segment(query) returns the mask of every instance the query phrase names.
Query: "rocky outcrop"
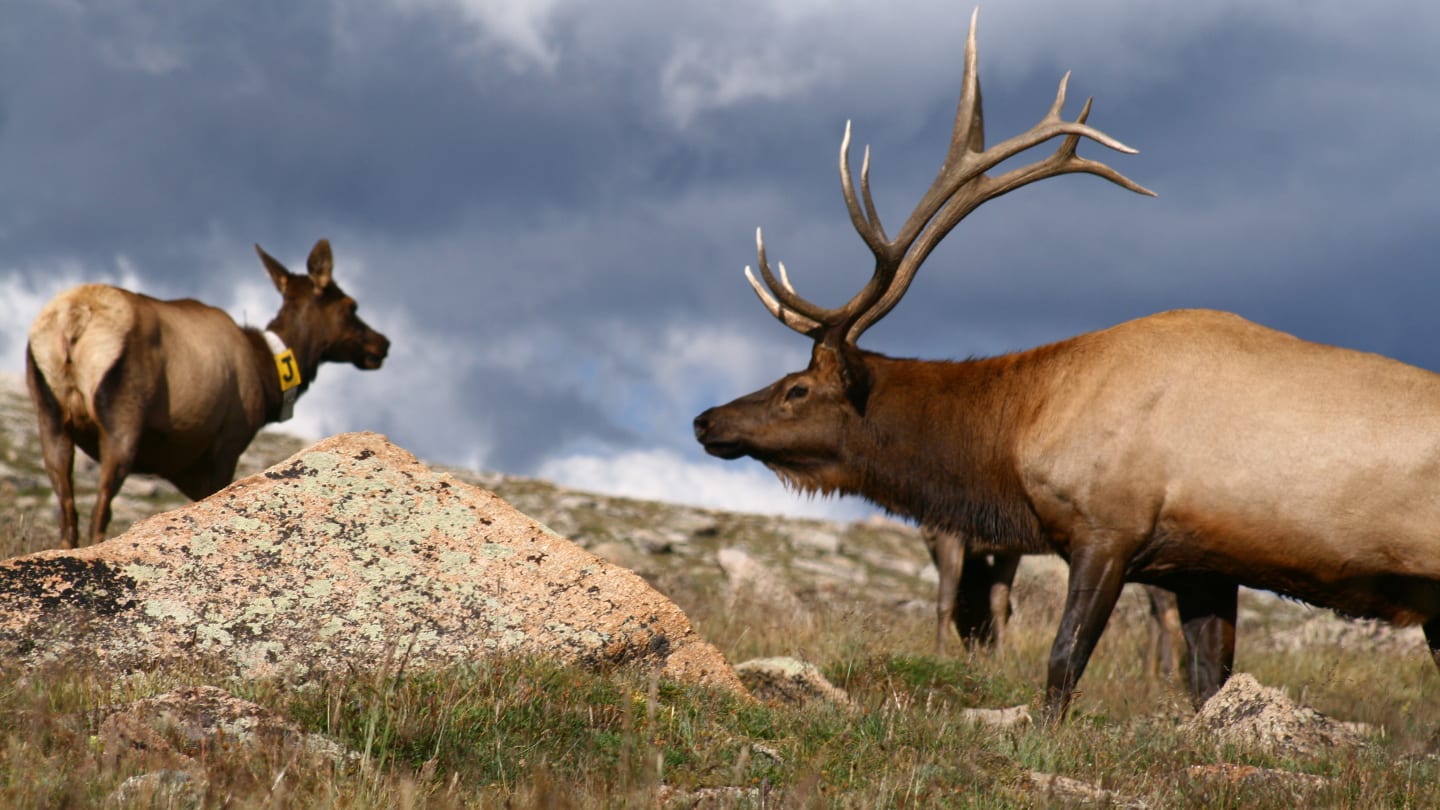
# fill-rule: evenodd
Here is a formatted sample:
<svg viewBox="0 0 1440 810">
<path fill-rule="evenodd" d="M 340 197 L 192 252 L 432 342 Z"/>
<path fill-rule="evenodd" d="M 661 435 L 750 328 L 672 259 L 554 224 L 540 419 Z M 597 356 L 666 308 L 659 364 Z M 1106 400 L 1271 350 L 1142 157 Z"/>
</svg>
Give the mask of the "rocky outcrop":
<svg viewBox="0 0 1440 810">
<path fill-rule="evenodd" d="M 120 537 L 78 551 L 51 551 L 0 562 L 0 649 L 8 660 L 30 666 L 71 661 L 112 671 L 145 669 L 166 661 L 204 658 L 232 668 L 239 676 L 299 679 L 402 659 L 408 668 L 451 665 L 497 654 L 550 656 L 587 665 L 652 662 L 668 677 L 744 691 L 735 674 L 713 646 L 699 638 L 680 609 L 628 570 L 606 563 L 517 511 L 491 493 L 429 469 L 376 433 L 333 436 L 206 499 L 145 520 Z"/>
</svg>

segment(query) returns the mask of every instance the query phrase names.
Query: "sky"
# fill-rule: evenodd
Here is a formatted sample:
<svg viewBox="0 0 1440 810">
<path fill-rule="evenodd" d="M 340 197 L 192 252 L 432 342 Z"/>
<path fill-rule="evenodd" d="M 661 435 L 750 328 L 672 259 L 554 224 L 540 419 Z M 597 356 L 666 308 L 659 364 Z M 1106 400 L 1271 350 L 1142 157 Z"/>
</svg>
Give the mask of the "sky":
<svg viewBox="0 0 1440 810">
<path fill-rule="evenodd" d="M 392 339 L 391 357 L 379 372 L 327 365 L 284 428 L 308 437 L 375 429 L 425 460 L 548 479 L 579 488 L 729 509 L 849 518 L 876 511 L 859 499 L 812 500 L 787 492 L 759 462 L 708 458 L 692 437 L 693 416 L 805 366 L 811 344 L 765 312 L 744 281 L 757 225 L 803 295 L 827 306 L 847 301 L 868 279 L 872 261 L 845 214 L 835 162 L 846 120 L 872 152 L 872 184 L 883 221 L 897 229 L 939 169 L 953 120 L 971 5 L 933 0 L 739 0 L 727 4 L 686 0 L 327 0 L 235 3 L 206 0 L 0 0 L 0 372 L 22 372 L 25 330 L 46 299 L 73 284 L 104 280 L 164 298 L 194 297 L 228 310 L 240 322 L 264 327 L 280 303 L 250 245 L 257 243 L 297 271 L 317 238 L 332 240 L 338 282 L 360 302 L 361 316 Z M 923 267 L 904 302 L 862 338 L 861 347 L 903 357 L 960 358 L 1019 350 L 1175 307 L 1219 307 L 1308 339 L 1365 349 L 1440 371 L 1440 103 L 1440 5 L 1415 2 L 1208 2 L 997 0 L 981 7 L 977 42 L 990 142 L 1030 128 L 1050 106 L 1060 75 L 1071 70 L 1069 117 L 1093 95 L 1092 125 L 1140 150 L 1130 157 L 1087 142 L 1079 149 L 1159 193 L 1147 199 L 1085 174 L 1049 179 L 983 205 L 954 231 Z"/>
</svg>

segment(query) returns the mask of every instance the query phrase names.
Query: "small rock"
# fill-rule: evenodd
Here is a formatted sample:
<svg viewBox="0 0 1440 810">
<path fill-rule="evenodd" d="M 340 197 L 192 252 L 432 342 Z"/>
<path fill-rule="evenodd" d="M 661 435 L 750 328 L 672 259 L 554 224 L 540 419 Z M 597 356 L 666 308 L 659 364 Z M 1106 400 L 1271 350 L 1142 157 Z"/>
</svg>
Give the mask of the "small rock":
<svg viewBox="0 0 1440 810">
<path fill-rule="evenodd" d="M 665 554 L 672 553 L 676 545 L 683 544 L 687 538 L 682 535 L 677 538 L 671 533 L 649 528 L 632 531 L 630 536 L 633 543 L 648 554 Z"/>
<path fill-rule="evenodd" d="M 616 541 L 602 541 L 588 547 L 588 551 L 596 556 L 621 567 L 634 571 L 642 570 L 647 560 L 645 555 L 627 543 Z"/>
<path fill-rule="evenodd" d="M 121 488 L 121 495 L 137 498 L 153 498 L 163 495 L 177 494 L 178 490 L 170 483 L 156 477 L 140 475 L 132 475 L 126 479 Z"/>
<path fill-rule="evenodd" d="M 813 527 L 801 526 L 790 529 L 787 535 L 787 539 L 792 548 L 798 551 L 824 555 L 835 555 L 840 553 L 842 546 L 840 538 L 835 532 Z"/>
<path fill-rule="evenodd" d="M 136 775 L 125 780 L 106 800 L 105 807 L 178 807 L 199 806 L 205 791 L 205 780 L 190 772 L 182 770 L 162 770 Z"/>
<path fill-rule="evenodd" d="M 1033 719 L 1026 704 L 1003 709 L 968 708 L 960 712 L 961 718 L 971 722 L 999 729 L 1026 727 L 1033 725 Z"/>
<path fill-rule="evenodd" d="M 671 529 L 691 537 L 713 537 L 719 535 L 719 525 L 714 515 L 695 510 L 679 509 L 665 521 Z"/>
<path fill-rule="evenodd" d="M 1071 803 L 1096 804 L 1107 807 L 1142 808 L 1148 807 L 1143 802 L 1123 797 L 1116 793 L 1078 779 L 1034 771 L 1030 771 L 1026 773 L 1027 787 L 1034 792 L 1039 792 L 1058 800 L 1066 807 Z"/>
<path fill-rule="evenodd" d="M 814 621 L 813 615 L 781 578 L 743 550 L 728 547 L 717 552 L 716 560 L 729 581 L 727 605 L 732 611 L 739 605 L 749 605 L 780 622 L 793 626 L 810 627 Z"/>
<path fill-rule="evenodd" d="M 1231 677 L 1224 687 L 1205 703 L 1189 724 L 1191 728 L 1226 743 L 1280 753 L 1305 756 L 1336 747 L 1355 747 L 1365 744 L 1366 740 L 1355 728 L 1333 720 L 1309 708 L 1295 704 L 1281 690 L 1261 685 L 1250 674 L 1238 673 Z"/>
<path fill-rule="evenodd" d="M 869 579 L 867 572 L 857 562 L 841 556 L 829 556 L 820 558 L 798 558 L 793 560 L 791 564 L 794 569 L 809 573 L 821 581 L 829 581 L 845 585 L 865 585 Z"/>
<path fill-rule="evenodd" d="M 657 806 L 666 810 L 719 810 L 738 807 L 762 806 L 760 788 L 731 786 L 719 787 L 709 787 L 687 790 L 668 785 L 661 785 L 656 788 L 655 798 Z"/>
<path fill-rule="evenodd" d="M 103 709 L 99 735 L 107 760 L 112 762 L 139 753 L 153 763 L 158 759 L 169 770 L 193 770 L 195 757 L 226 748 L 265 748 L 288 746 L 334 761 L 353 759 L 356 755 L 330 739 L 306 732 L 279 714 L 213 686 L 183 688 L 123 706 Z"/>
<path fill-rule="evenodd" d="M 1309 790 L 1325 787 L 1331 781 L 1321 776 L 1254 766 L 1228 763 L 1221 763 L 1212 765 L 1195 765 L 1187 768 L 1187 774 L 1195 779 L 1243 787 L 1261 787 L 1278 785 L 1294 789 Z"/>
<path fill-rule="evenodd" d="M 793 705 L 802 705 L 818 700 L 824 700 L 848 708 L 853 708 L 854 704 L 845 691 L 834 686 L 811 664 L 788 656 L 750 660 L 735 666 L 735 671 L 752 694 L 759 699 Z"/>
</svg>

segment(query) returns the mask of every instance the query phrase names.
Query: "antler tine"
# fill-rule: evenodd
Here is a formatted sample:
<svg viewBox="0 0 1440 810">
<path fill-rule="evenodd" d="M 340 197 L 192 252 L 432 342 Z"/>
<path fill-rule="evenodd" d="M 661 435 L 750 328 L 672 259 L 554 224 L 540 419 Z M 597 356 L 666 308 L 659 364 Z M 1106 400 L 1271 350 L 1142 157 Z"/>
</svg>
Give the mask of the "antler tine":
<svg viewBox="0 0 1440 810">
<path fill-rule="evenodd" d="M 1133 154 L 1137 150 L 1086 124 L 1092 104 L 1088 99 L 1076 121 L 1062 118 L 1070 73 L 1060 79 L 1054 100 L 1041 120 L 1030 129 L 986 149 L 976 41 L 979 9 L 972 14 L 966 40 L 961 93 L 946 159 L 932 183 L 893 241 L 885 235 L 869 187 L 869 147 L 862 162 L 860 194 L 856 193 L 849 161 L 851 125 L 847 122 L 840 150 L 840 171 L 844 198 L 852 224 L 875 256 L 875 271 L 863 289 L 840 309 L 827 309 L 807 302 L 796 293 L 783 271 L 778 281 L 767 264 L 762 240 L 757 229 L 759 269 L 770 291 L 764 290 L 747 267 L 747 277 L 771 313 L 792 328 L 828 342 L 842 339 L 851 345 L 870 326 L 886 315 L 907 291 L 916 272 L 936 246 L 967 214 L 984 202 L 1046 177 L 1077 172 L 1094 174 L 1134 192 L 1154 196 L 1152 192 L 1103 163 L 1079 157 L 1075 151 L 1083 137 L 1119 152 Z M 1064 140 L 1051 156 L 992 178 L 985 173 L 1022 152 L 1062 135 Z"/>
<path fill-rule="evenodd" d="M 768 311 L 788 327 L 807 336 L 814 336 L 823 328 L 821 324 L 799 313 L 784 307 L 763 287 L 755 277 L 750 266 L 745 266 L 745 274 L 752 288 Z"/>
<path fill-rule="evenodd" d="M 1068 163 L 1075 167 L 1070 171 L 1091 173 L 1104 178 L 1133 192 L 1149 196 L 1158 196 L 1155 192 L 1137 183 L 1105 164 L 1079 157 L 1076 152 L 1081 136 L 1077 134 L 1071 134 L 1066 137 L 1056 155 L 1064 155 Z M 1079 124 L 1085 124 L 1092 107 L 1093 97 L 1087 97 L 1084 107 L 1075 121 Z M 1120 151 L 1133 154 L 1137 151 L 1117 142 Z"/>
<path fill-rule="evenodd" d="M 861 203 L 857 200 L 850 167 L 849 152 L 852 130 L 851 121 L 847 120 L 840 149 L 839 166 L 842 183 L 842 192 L 853 226 L 878 259 L 890 248 L 871 194 L 869 182 L 870 148 L 866 146 L 862 161 L 861 184 L 864 206 L 862 213 Z"/>
<path fill-rule="evenodd" d="M 891 310 L 908 289 L 916 271 L 940 241 L 972 210 L 984 202 L 1040 179 L 1061 174 L 1081 172 L 1095 174 L 1129 190 L 1151 196 L 1156 194 L 1101 162 L 1081 158 L 1075 153 L 1082 136 L 1122 153 L 1134 154 L 1137 150 L 1086 124 L 1093 100 L 1088 100 L 1075 122 L 1062 118 L 1070 72 L 1061 77 L 1054 100 L 1042 120 L 1029 130 L 986 149 L 983 145 L 983 116 L 975 46 L 976 11 L 967 38 L 963 87 L 951 145 L 941 172 L 894 242 L 903 256 L 885 292 L 847 328 L 845 340 L 854 343 L 863 332 Z M 1017 154 L 1058 136 L 1066 136 L 1055 153 L 1044 159 L 991 178 L 984 173 Z"/>
<path fill-rule="evenodd" d="M 798 295 L 791 284 L 782 262 L 780 266 L 781 276 L 778 281 L 770 269 L 765 250 L 762 230 L 757 227 L 756 236 L 758 264 L 761 275 L 765 281 L 765 286 L 760 285 L 749 265 L 745 269 L 745 274 L 750 284 L 768 311 L 788 327 L 803 334 L 812 336 L 818 332 L 831 312 L 806 301 Z"/>
</svg>

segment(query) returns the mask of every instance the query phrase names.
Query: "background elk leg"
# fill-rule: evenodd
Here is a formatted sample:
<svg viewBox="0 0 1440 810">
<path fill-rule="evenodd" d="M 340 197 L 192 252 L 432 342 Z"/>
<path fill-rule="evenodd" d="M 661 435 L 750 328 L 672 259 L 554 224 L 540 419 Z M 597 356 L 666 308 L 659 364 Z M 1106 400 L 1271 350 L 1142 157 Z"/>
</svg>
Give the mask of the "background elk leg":
<svg viewBox="0 0 1440 810">
<path fill-rule="evenodd" d="M 1233 672 L 1235 640 L 1235 627 L 1238 605 L 1238 583 L 1221 578 L 1200 576 L 1187 578 L 1175 583 L 1174 591 L 1189 653 L 1189 684 L 1193 701 L 1197 708 L 1220 689 Z"/>
<path fill-rule="evenodd" d="M 1166 589 L 1151 585 L 1144 585 L 1150 606 L 1151 618 L 1149 625 L 1149 643 L 1146 659 L 1147 670 L 1152 677 L 1173 681 L 1179 676 L 1185 656 L 1184 636 L 1175 595 Z"/>
<path fill-rule="evenodd" d="M 990 575 L 990 585 L 988 591 L 988 604 L 990 616 L 989 631 L 994 647 L 1003 650 L 1009 621 L 1011 617 L 1011 594 L 1021 558 L 1020 554 L 1000 554 L 996 553 L 989 567 Z"/>
<path fill-rule="evenodd" d="M 1423 630 L 1432 659 L 1436 664 L 1437 668 L 1440 668 L 1440 615 L 1426 622 L 1423 626 Z"/>
<path fill-rule="evenodd" d="M 962 638 L 966 637 L 961 625 L 957 597 L 965 555 L 963 539 L 955 533 L 926 530 L 922 535 L 938 574 L 936 616 L 935 653 L 939 655 L 943 652 L 947 631 L 947 625 L 953 621 Z"/>
<path fill-rule="evenodd" d="M 1074 690 L 1107 623 L 1124 585 L 1124 560 L 1117 555 L 1106 550 L 1097 550 L 1083 538 L 1077 538 L 1073 543 L 1066 603 L 1050 656 L 1044 714 L 1046 723 L 1054 724 L 1063 720 L 1068 709 Z"/>
</svg>

